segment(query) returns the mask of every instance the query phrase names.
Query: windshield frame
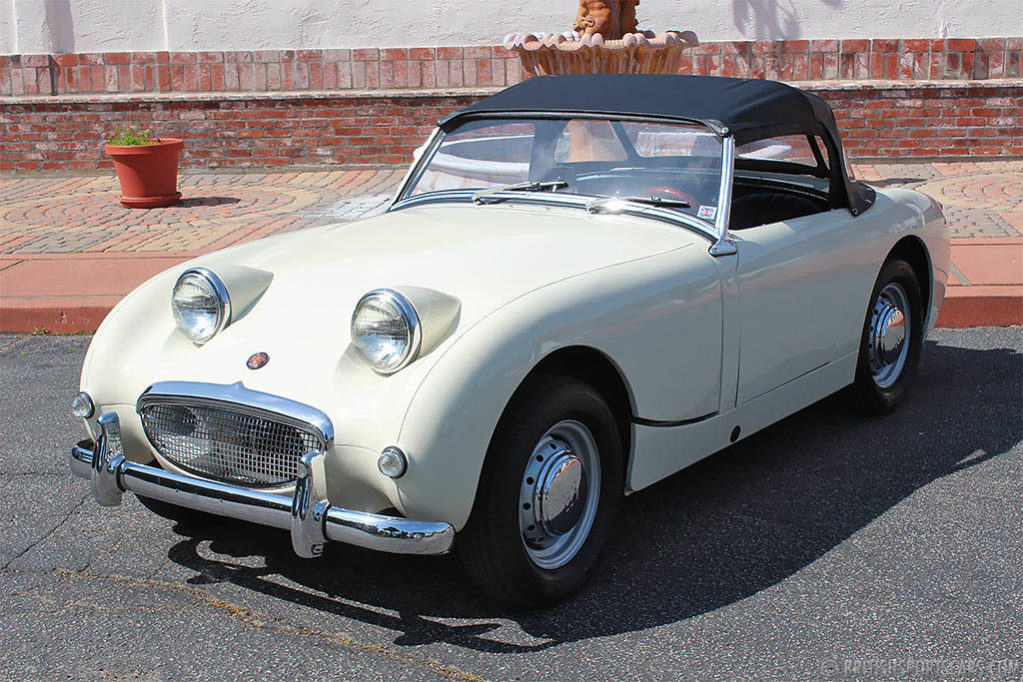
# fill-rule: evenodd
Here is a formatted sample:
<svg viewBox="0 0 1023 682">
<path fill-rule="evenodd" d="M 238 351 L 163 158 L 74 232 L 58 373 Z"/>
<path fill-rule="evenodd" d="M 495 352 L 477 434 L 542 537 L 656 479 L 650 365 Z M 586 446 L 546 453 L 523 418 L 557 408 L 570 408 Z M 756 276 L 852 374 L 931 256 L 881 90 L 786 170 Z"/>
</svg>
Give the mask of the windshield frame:
<svg viewBox="0 0 1023 682">
<path fill-rule="evenodd" d="M 690 228 L 709 238 L 716 247 L 727 242 L 727 232 L 734 166 L 734 140 L 726 128 L 720 128 L 710 121 L 684 120 L 673 117 L 561 112 L 486 112 L 459 119 L 459 126 L 449 131 L 439 127 L 434 130 L 424 146 L 417 149 L 415 159 L 395 193 L 387 212 L 428 204 L 452 202 L 470 204 L 477 189 L 455 189 L 437 190 L 412 196 L 405 195 L 418 181 L 448 134 L 467 121 L 520 119 L 568 120 L 579 119 L 698 125 L 710 131 L 722 144 L 720 181 L 717 211 L 714 220 L 708 220 L 677 210 L 624 200 L 617 209 L 608 213 L 640 216 Z M 587 204 L 594 200 L 607 197 L 572 193 L 544 192 L 538 193 L 507 191 L 489 195 L 501 203 L 542 204 L 585 209 Z"/>
</svg>

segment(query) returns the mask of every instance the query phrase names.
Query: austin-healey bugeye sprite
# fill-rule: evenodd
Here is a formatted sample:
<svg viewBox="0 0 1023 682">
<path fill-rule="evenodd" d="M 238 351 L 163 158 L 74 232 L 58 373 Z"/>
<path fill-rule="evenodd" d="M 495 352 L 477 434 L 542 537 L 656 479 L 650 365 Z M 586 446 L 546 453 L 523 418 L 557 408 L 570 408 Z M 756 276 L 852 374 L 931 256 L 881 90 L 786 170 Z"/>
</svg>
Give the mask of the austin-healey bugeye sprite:
<svg viewBox="0 0 1023 682">
<path fill-rule="evenodd" d="M 579 75 L 532 78 L 442 119 L 383 214 L 355 222 L 302 230 L 211 253 L 157 275 L 125 298 L 102 323 L 86 357 L 73 413 L 84 419 L 90 436 L 72 449 L 71 468 L 90 482 L 100 505 L 117 505 L 128 491 L 155 513 L 177 519 L 214 514 L 287 530 L 299 557 L 318 557 L 329 541 L 409 555 L 460 552 L 468 573 L 483 590 L 503 602 L 534 605 L 554 602 L 584 585 L 613 526 L 621 499 L 833 393 L 854 411 L 878 414 L 902 401 L 945 294 L 950 248 L 941 206 L 923 194 L 901 189 L 872 189 L 850 173 L 831 108 L 815 95 L 771 81 L 659 75 Z"/>
</svg>

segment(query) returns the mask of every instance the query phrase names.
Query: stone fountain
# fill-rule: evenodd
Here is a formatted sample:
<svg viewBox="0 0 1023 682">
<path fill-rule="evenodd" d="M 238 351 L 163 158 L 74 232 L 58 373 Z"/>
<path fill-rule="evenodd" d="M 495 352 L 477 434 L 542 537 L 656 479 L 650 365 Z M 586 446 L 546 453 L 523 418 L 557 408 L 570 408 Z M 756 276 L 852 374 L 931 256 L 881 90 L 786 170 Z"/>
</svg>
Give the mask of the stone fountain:
<svg viewBox="0 0 1023 682">
<path fill-rule="evenodd" d="M 531 75 L 546 75 L 588 73 L 639 73 L 672 74 L 678 73 L 684 50 L 698 45 L 697 35 L 691 31 L 667 31 L 659 33 L 638 30 L 636 12 L 640 0 L 579 0 L 578 14 L 572 31 L 564 33 L 532 33 L 510 34 L 504 40 L 505 47 L 517 53 L 527 73 Z"/>
</svg>

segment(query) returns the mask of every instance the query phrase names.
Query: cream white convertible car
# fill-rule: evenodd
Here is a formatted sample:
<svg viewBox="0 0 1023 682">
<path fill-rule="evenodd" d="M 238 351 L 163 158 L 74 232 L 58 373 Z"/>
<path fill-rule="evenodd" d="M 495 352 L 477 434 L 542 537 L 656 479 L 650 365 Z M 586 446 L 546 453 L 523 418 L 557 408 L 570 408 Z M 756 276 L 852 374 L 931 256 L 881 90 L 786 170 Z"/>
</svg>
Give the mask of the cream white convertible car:
<svg viewBox="0 0 1023 682">
<path fill-rule="evenodd" d="M 439 554 L 457 549 L 475 583 L 500 601 L 534 605 L 554 602 L 583 585 L 613 527 L 621 499 L 833 393 L 861 413 L 885 413 L 903 400 L 927 334 L 944 298 L 950 243 L 940 206 L 924 195 L 901 189 L 875 190 L 851 177 L 831 109 L 816 96 L 777 82 L 703 77 L 582 75 L 533 78 L 445 118 L 418 156 L 386 213 L 373 218 L 277 236 L 200 257 L 155 277 L 124 299 L 98 329 L 87 356 L 72 412 L 85 420 L 90 437 L 72 448 L 71 469 L 90 481 L 97 502 L 111 507 L 130 491 L 155 513 L 178 519 L 215 514 L 288 530 L 297 555 L 316 558 L 329 540 L 394 553 Z"/>
</svg>

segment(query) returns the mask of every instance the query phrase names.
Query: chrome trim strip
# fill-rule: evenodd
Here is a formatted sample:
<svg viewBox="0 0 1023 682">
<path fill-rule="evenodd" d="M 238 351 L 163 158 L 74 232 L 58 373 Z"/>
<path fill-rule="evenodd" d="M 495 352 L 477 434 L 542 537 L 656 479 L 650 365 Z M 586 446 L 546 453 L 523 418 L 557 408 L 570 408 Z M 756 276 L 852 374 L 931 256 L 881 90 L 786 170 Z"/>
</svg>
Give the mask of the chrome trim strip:
<svg viewBox="0 0 1023 682">
<path fill-rule="evenodd" d="M 423 146 L 423 153 L 410 164 L 409 168 L 399 185 L 389 205 L 388 210 L 396 204 L 401 196 L 407 188 L 412 178 L 421 165 L 424 159 L 432 156 L 433 147 L 441 135 L 442 131 L 438 126 L 430 134 Z"/>
<path fill-rule="evenodd" d="M 721 182 L 719 187 L 718 208 L 715 223 L 716 239 L 709 251 L 712 256 L 723 256 L 737 253 L 737 244 L 728 236 L 732 190 L 734 175 L 735 143 L 734 137 L 728 135 L 722 139 L 722 167 Z"/>
<path fill-rule="evenodd" d="M 653 420 L 637 417 L 632 418 L 632 423 L 639 426 L 662 427 L 674 427 L 688 425 L 705 421 L 718 415 L 718 410 L 705 415 L 688 419 L 673 421 L 669 420 L 667 421 Z"/>
<path fill-rule="evenodd" d="M 706 222 L 678 211 L 640 204 L 626 202 L 628 207 L 618 213 L 652 219 L 678 226 L 688 228 L 713 241 L 717 238 L 717 231 Z M 612 198 L 614 197 L 594 197 L 586 195 L 550 193 L 538 194 L 515 192 L 506 192 L 490 195 L 494 199 L 502 199 L 509 202 L 586 209 L 586 205 L 595 199 Z M 470 203 L 474 190 L 450 190 L 420 195 L 403 200 L 393 205 L 390 210 L 399 210 L 425 204 L 459 202 Z"/>
<path fill-rule="evenodd" d="M 239 412 L 256 416 L 264 416 L 288 422 L 295 426 L 313 427 L 320 435 L 325 450 L 333 446 L 334 434 L 333 424 L 326 414 L 311 406 L 279 396 L 246 388 L 240 381 L 233 384 L 219 384 L 185 381 L 155 382 L 143 392 L 136 404 L 136 412 L 140 413 L 145 405 L 158 403 L 167 404 L 203 405 L 213 407 L 228 407 Z"/>
<path fill-rule="evenodd" d="M 316 495 L 324 454 L 311 452 L 302 459 L 301 483 L 292 497 L 238 487 L 175 473 L 155 467 L 127 461 L 122 455 L 107 457 L 105 449 L 120 431 L 116 413 L 110 412 L 101 417 L 102 434 L 97 445 L 84 441 L 72 448 L 70 459 L 71 470 L 77 477 L 92 478 L 94 495 L 102 505 L 117 506 L 123 492 L 130 492 L 179 506 L 291 531 L 293 545 L 300 556 L 318 556 L 323 547 L 315 548 L 320 538 L 392 553 L 427 555 L 447 553 L 452 549 L 455 535 L 454 528 L 449 523 L 416 521 L 335 507 Z"/>
</svg>

